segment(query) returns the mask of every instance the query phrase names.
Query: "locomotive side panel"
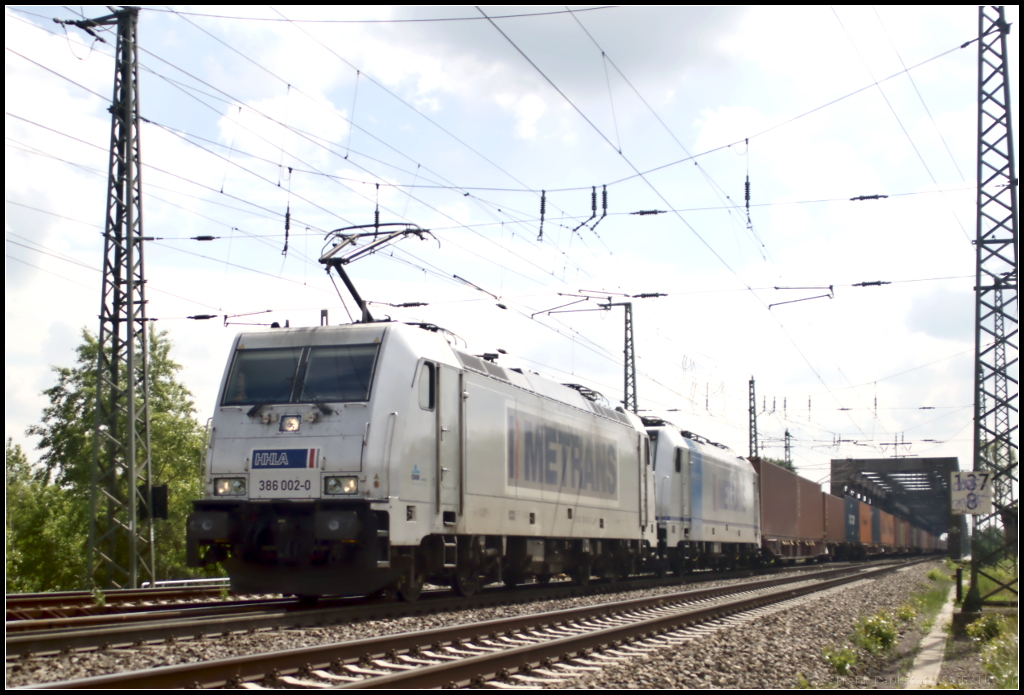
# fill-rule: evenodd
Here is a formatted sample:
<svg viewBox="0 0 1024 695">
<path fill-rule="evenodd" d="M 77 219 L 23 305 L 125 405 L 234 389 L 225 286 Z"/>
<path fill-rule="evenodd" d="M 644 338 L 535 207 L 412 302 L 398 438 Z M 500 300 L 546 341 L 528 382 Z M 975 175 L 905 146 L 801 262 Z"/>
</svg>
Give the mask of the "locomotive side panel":
<svg viewBox="0 0 1024 695">
<path fill-rule="evenodd" d="M 566 538 L 595 538 L 640 539 L 646 503 L 643 455 L 644 437 L 634 429 L 570 406 L 467 372 L 467 411 L 466 508 L 460 532 L 475 534 L 501 534 Z"/>
<path fill-rule="evenodd" d="M 732 460 L 717 456 L 711 448 L 685 439 L 690 448 L 690 505 L 692 520 L 690 539 L 707 542 L 758 543 L 760 527 L 756 500 L 757 476 L 749 463 L 741 459 Z"/>
<path fill-rule="evenodd" d="M 654 460 L 654 471 L 656 483 L 656 511 L 659 530 L 659 538 L 665 546 L 674 547 L 681 542 L 689 539 L 692 516 L 690 504 L 690 450 L 678 432 L 666 427 L 648 429 L 655 453 Z"/>
</svg>

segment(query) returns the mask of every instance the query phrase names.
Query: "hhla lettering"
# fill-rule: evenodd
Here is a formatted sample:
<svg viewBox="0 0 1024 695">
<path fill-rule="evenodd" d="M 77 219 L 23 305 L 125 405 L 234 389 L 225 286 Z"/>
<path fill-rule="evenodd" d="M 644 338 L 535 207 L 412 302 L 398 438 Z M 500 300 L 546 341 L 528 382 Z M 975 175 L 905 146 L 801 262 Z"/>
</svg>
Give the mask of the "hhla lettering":
<svg viewBox="0 0 1024 695">
<path fill-rule="evenodd" d="M 289 463 L 286 451 L 279 452 L 259 452 L 255 454 L 254 467 L 288 467 Z"/>
</svg>

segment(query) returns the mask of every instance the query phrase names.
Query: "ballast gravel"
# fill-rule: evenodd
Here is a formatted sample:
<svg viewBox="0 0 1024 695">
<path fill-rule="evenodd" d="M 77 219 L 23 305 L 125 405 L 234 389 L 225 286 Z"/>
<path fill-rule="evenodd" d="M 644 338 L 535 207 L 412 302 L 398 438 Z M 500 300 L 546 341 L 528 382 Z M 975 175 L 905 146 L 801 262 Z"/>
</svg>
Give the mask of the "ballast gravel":
<svg viewBox="0 0 1024 695">
<path fill-rule="evenodd" d="M 791 689 L 795 687 L 826 687 L 859 688 L 896 687 L 898 669 L 884 657 L 874 657 L 861 653 L 851 676 L 837 677 L 823 655 L 823 648 L 850 646 L 849 638 L 858 619 L 884 610 L 891 611 L 910 601 L 910 594 L 928 582 L 925 575 L 929 569 L 941 566 L 937 563 L 925 563 L 879 578 L 837 588 L 771 609 L 760 616 L 679 645 L 656 648 L 644 655 L 608 666 L 599 672 L 548 686 L 558 688 L 615 689 L 668 689 L 691 688 Z"/>
<path fill-rule="evenodd" d="M 701 588 L 709 588 L 751 581 L 758 578 L 687 583 L 689 584 L 564 599 L 433 614 L 317 628 L 287 629 L 240 633 L 125 648 L 75 652 L 68 654 L 11 658 L 6 661 L 5 683 L 8 688 L 147 669 L 327 644 L 408 632 L 419 632 L 460 623 L 471 623 L 592 605 L 610 603 Z M 807 572 L 783 572 L 771 576 L 780 577 L 796 574 L 808 576 Z"/>
</svg>

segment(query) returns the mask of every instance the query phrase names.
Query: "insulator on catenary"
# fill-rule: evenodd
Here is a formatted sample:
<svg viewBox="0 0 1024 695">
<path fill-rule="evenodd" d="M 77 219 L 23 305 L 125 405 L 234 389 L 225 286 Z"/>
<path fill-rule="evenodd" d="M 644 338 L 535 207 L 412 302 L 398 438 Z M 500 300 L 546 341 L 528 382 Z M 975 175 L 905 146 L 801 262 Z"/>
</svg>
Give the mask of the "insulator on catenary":
<svg viewBox="0 0 1024 695">
<path fill-rule="evenodd" d="M 665 214 L 667 211 L 653 209 L 655 210 L 642 210 L 629 213 L 631 215 L 640 215 L 638 216 L 650 215 Z"/>
<path fill-rule="evenodd" d="M 592 206 L 592 213 L 590 217 L 586 220 L 575 227 L 572 231 L 573 233 L 577 232 L 579 228 L 586 225 L 596 217 L 596 185 L 592 189 L 592 194 L 591 198 Z"/>
<path fill-rule="evenodd" d="M 607 190 L 606 185 L 602 185 L 602 215 L 594 224 L 591 228 L 591 231 L 594 231 L 598 225 L 607 215 Z"/>
<path fill-rule="evenodd" d="M 546 205 L 546 191 L 542 190 L 542 194 L 540 206 L 540 224 L 538 237 L 538 241 L 541 241 L 543 238 L 543 228 L 545 215 Z"/>
<path fill-rule="evenodd" d="M 282 255 L 287 255 L 289 242 L 290 222 L 290 203 L 286 210 L 285 223 L 285 240 L 284 247 L 282 251 Z"/>
</svg>

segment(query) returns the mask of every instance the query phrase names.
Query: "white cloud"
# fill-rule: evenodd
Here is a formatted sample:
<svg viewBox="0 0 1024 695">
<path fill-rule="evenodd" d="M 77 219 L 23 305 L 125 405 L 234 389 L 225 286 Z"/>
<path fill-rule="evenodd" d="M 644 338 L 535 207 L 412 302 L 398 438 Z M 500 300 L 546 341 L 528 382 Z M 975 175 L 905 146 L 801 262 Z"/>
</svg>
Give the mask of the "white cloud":
<svg viewBox="0 0 1024 695">
<path fill-rule="evenodd" d="M 235 314 L 274 309 L 265 319 L 315 325 L 324 307 L 338 323 L 345 311 L 317 261 L 325 230 L 371 221 L 377 200 L 387 222 L 402 216 L 436 232 L 436 242 L 402 241 L 394 258 L 378 254 L 350 266 L 363 295 L 380 302 L 428 301 L 427 308 L 379 310 L 398 320 L 430 321 L 454 330 L 476 351 L 509 350 L 502 360 L 596 387 L 615 403 L 621 396 L 622 311 L 530 317 L 583 289 L 674 294 L 635 302 L 642 407 L 671 410 L 682 426 L 746 451 L 746 387 L 751 374 L 775 411 L 760 421 L 765 438 L 795 431 L 799 464 L 826 467 L 831 456 L 882 454 L 879 448 L 832 447 L 833 434 L 887 442 L 898 431 L 919 438 L 962 438 L 963 412 L 927 423 L 932 411 L 894 409 L 970 403 L 970 355 L 878 382 L 879 416 L 874 418 L 875 380 L 957 353 L 968 317 L 947 309 L 968 297 L 971 279 L 854 288 L 852 282 L 972 275 L 974 253 L 948 207 L 971 229 L 973 192 L 939 194 L 876 88 L 821 110 L 737 146 L 646 177 L 682 216 L 722 260 L 673 214 L 639 217 L 625 213 L 667 205 L 639 178 L 609 186 L 609 215 L 594 232 L 569 232 L 590 214 L 590 187 L 632 176 L 632 170 L 489 25 L 302 25 L 362 71 L 355 108 L 351 155 L 345 160 L 356 78 L 354 70 L 289 24 L 193 19 L 285 80 L 277 80 L 178 18 L 143 14 L 144 46 L 210 84 L 196 89 L 230 94 L 230 104 L 197 94 L 215 108 L 206 109 L 148 72 L 143 75 L 144 112 L 154 120 L 218 142 L 217 157 L 154 126 L 143 127 L 147 234 L 167 239 L 147 246 L 150 312 L 169 331 L 202 415 L 209 412 L 236 327 L 181 319 L 197 313 Z M 578 15 L 606 51 L 692 153 L 742 140 L 870 82 L 831 11 L 798 9 L 617 8 Z M 8 111 L 99 145 L 93 148 L 8 117 L 5 160 L 7 199 L 102 225 L 109 118 L 105 102 L 9 53 L 5 74 Z M 100 273 L 9 244 L 7 253 L 50 272 L 8 261 L 6 302 L 7 435 L 18 437 L 39 414 L 51 364 L 70 364 L 80 326 L 95 330 Z M 606 136 L 615 132 L 600 54 L 571 18 L 498 21 Z M 916 81 L 969 183 L 974 171 L 974 56 L 966 49 L 914 71 Z M 974 9 L 927 10 L 878 9 L 908 65 L 970 39 Z M 80 62 L 65 40 L 28 27 L 9 8 L 5 45 L 107 95 L 113 67 L 102 46 Z M 682 151 L 612 69 L 612 90 L 624 154 L 641 170 L 683 158 Z M 95 268 L 101 257 L 99 229 L 8 204 L 5 229 Z M 942 188 L 964 187 L 908 80 L 899 78 L 883 87 Z M 871 9 L 840 8 L 840 15 L 877 76 L 901 69 Z M 285 9 L 294 17 L 382 17 L 464 12 L 463 8 L 341 8 Z M 798 293 L 760 288 L 835 284 L 835 298 L 765 308 Z M 372 76 L 510 174 L 504 174 L 370 82 Z M 742 207 L 748 161 L 752 186 L 751 216 L 766 256 L 745 228 L 745 212 L 724 213 L 725 196 Z M 539 194 L 511 190 L 548 190 L 544 242 L 538 242 Z M 97 176 L 20 148 L 38 149 L 100 170 Z M 315 143 L 255 115 L 254 108 L 313 135 Z M 931 452 L 968 458 L 969 444 L 954 442 Z M 289 184 L 281 166 L 330 172 L 346 182 L 295 171 Z M 146 55 L 146 65 L 176 80 L 191 79 Z M 455 273 L 501 297 L 503 312 L 492 298 L 451 278 Z M 282 257 L 285 208 L 291 206 L 288 258 Z M 851 203 L 850 196 L 889 193 L 889 199 Z M 213 242 L 186 241 L 201 233 L 223 237 Z M 417 181 L 415 191 L 382 185 Z M 445 190 L 445 183 L 488 190 Z M 225 6 L 208 13 L 243 14 Z"/>
</svg>

